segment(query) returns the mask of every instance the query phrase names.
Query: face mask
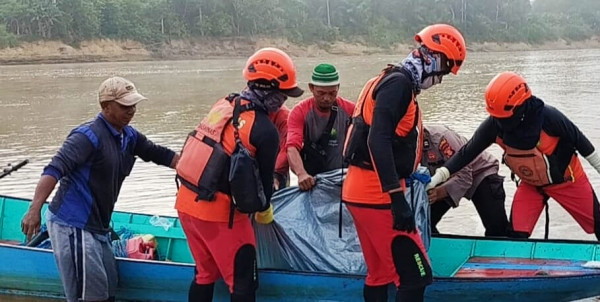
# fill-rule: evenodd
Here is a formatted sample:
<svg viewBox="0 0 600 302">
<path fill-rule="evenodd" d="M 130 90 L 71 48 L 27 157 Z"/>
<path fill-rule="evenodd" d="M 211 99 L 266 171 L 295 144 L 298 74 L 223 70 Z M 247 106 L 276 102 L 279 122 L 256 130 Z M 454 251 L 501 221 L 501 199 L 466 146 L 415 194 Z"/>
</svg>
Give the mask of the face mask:
<svg viewBox="0 0 600 302">
<path fill-rule="evenodd" d="M 278 111 L 283 105 L 287 99 L 286 95 L 278 91 L 272 91 L 267 94 L 263 99 L 263 103 L 267 109 L 268 113 L 272 113 Z"/>
<path fill-rule="evenodd" d="M 421 84 L 421 89 L 423 89 L 424 90 L 429 88 L 442 82 L 442 75 L 431 75 L 433 76 L 429 76 L 424 79 L 423 80 Z"/>
<path fill-rule="evenodd" d="M 416 49 L 410 53 L 408 57 L 402 61 L 402 64 L 412 75 L 413 84 L 417 93 L 422 89 L 426 89 L 436 84 L 441 83 L 443 75 L 447 74 L 449 72 L 442 72 L 442 54 L 431 54 L 426 48 L 422 47 L 420 49 Z"/>
<path fill-rule="evenodd" d="M 442 82 L 442 77 L 447 73 L 442 71 L 442 55 L 437 53 L 432 54 L 425 48 L 421 48 L 420 53 L 422 57 L 422 70 L 423 68 L 421 79 L 421 89 L 427 89 L 433 86 Z"/>
<path fill-rule="evenodd" d="M 500 125 L 504 131 L 513 131 L 518 128 L 523 121 L 525 117 L 525 112 L 526 106 L 522 105 L 515 108 L 511 117 L 505 118 L 497 118 L 497 120 Z"/>
</svg>

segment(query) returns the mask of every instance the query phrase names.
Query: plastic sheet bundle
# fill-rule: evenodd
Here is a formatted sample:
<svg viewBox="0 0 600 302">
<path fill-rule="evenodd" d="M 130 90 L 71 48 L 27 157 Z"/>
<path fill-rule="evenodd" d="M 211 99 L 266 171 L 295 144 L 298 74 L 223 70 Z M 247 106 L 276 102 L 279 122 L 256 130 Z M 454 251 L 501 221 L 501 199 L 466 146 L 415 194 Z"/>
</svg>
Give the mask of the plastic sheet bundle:
<svg viewBox="0 0 600 302">
<path fill-rule="evenodd" d="M 334 170 L 316 176 L 316 186 L 311 190 L 306 192 L 300 191 L 298 187 L 290 187 L 276 192 L 271 201 L 274 208 L 275 223 L 267 225 L 255 224 L 258 254 L 258 264 L 260 268 L 289 269 L 297 271 L 326 272 L 357 274 L 366 274 L 366 268 L 360 245 L 352 218 L 345 205 L 340 206 L 341 188 L 343 177 L 342 170 Z M 429 206 L 424 184 L 427 180 L 429 175 L 426 168 L 420 168 L 417 172 L 428 175 L 423 182 L 415 179 L 406 197 L 415 211 L 417 224 L 424 238 L 426 248 L 429 244 Z M 342 238 L 339 238 L 340 208 L 342 216 Z M 416 194 L 412 198 L 412 189 Z"/>
</svg>

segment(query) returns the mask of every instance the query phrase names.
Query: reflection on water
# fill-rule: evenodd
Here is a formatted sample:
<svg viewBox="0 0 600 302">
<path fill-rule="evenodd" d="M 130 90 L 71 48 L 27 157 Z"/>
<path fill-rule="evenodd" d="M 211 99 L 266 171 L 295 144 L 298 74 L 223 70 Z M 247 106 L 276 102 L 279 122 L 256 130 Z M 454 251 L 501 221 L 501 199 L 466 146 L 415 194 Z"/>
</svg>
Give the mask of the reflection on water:
<svg viewBox="0 0 600 302">
<path fill-rule="evenodd" d="M 0 194 L 31 198 L 41 171 L 73 127 L 94 117 L 99 109 L 95 92 L 102 80 L 111 75 L 121 75 L 133 80 L 141 92 L 151 100 L 140 104 L 133 125 L 155 142 L 179 150 L 187 133 L 194 127 L 216 99 L 231 92 L 238 92 L 245 85 L 240 74 L 245 58 L 189 61 L 108 63 L 16 66 L 0 66 L 0 167 L 27 158 L 32 162 L 13 175 L 0 180 Z M 587 135 L 594 144 L 600 145 L 600 124 L 595 120 L 600 114 L 600 108 L 597 104 L 600 65 L 587 63 L 600 61 L 600 50 L 566 50 L 510 53 L 471 53 L 458 76 L 446 76 L 442 84 L 422 93 L 419 99 L 426 123 L 444 123 L 468 137 L 486 116 L 483 99 L 484 88 L 494 75 L 505 70 L 517 71 L 525 76 L 535 94 L 568 115 Z M 173 208 L 175 191 L 174 172 L 170 169 L 139 161 L 124 185 L 116 207 L 120 210 L 165 215 L 175 215 Z M 312 66 L 325 60 L 335 64 L 340 71 L 342 84 L 340 94 L 350 99 L 355 99 L 366 80 L 375 75 L 388 63 L 404 58 L 400 56 L 374 56 L 318 58 L 301 58 L 296 60 L 302 85 L 306 86 Z M 449 212 L 438 226 L 441 232 L 483 235 L 483 228 L 471 203 L 465 200 L 460 207 Z M 554 202 L 550 202 L 551 238 L 595 239 L 580 230 L 572 218 Z M 510 202 L 516 186 L 507 180 L 505 186 L 508 197 L 506 208 L 510 210 Z M 597 187 L 600 182 L 600 178 L 590 166 L 584 163 L 593 184 Z M 543 237 L 543 216 L 538 223 L 533 237 Z M 498 147 L 491 147 L 490 151 L 498 156 L 502 153 Z M 502 167 L 501 174 L 508 175 L 508 168 Z M 288 107 L 300 101 L 290 99 Z"/>
</svg>

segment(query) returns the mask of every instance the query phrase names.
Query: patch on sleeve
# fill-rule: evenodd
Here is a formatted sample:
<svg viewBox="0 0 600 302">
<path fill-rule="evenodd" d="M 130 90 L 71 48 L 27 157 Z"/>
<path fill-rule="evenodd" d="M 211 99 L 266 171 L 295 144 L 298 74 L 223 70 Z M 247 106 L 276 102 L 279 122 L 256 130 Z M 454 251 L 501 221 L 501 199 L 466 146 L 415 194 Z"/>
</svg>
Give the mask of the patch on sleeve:
<svg viewBox="0 0 600 302">
<path fill-rule="evenodd" d="M 442 138 L 439 145 L 439 149 L 442 154 L 447 157 L 450 158 L 456 152 L 452 148 L 448 142 L 445 137 L 443 138 Z"/>
</svg>

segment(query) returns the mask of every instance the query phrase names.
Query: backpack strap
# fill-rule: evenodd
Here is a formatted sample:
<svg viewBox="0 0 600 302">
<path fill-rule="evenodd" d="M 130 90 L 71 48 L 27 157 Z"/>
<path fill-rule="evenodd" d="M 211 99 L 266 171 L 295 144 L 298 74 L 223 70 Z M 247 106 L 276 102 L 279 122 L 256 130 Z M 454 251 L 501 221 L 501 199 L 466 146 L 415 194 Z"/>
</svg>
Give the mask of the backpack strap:
<svg viewBox="0 0 600 302">
<path fill-rule="evenodd" d="M 321 135 L 317 141 L 316 143 L 323 149 L 325 149 L 327 145 L 338 113 L 338 107 L 334 105 L 331 108 L 330 116 L 329 117 L 328 122 Z"/>
</svg>

